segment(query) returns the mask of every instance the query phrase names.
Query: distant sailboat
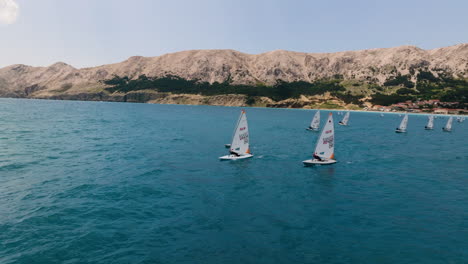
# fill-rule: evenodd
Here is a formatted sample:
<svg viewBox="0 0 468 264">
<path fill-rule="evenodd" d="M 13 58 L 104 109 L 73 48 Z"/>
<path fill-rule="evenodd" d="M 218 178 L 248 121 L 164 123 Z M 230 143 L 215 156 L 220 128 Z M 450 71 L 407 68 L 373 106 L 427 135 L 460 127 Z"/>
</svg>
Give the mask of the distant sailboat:
<svg viewBox="0 0 468 264">
<path fill-rule="evenodd" d="M 230 154 L 220 157 L 221 160 L 233 160 L 249 158 L 254 156 L 250 153 L 249 144 L 249 135 L 247 119 L 246 114 L 243 109 L 238 120 L 232 141 L 230 149 Z"/>
<path fill-rule="evenodd" d="M 320 122 L 320 111 L 317 111 L 314 116 L 309 127 L 307 128 L 306 129 L 306 130 L 313 131 L 317 131 L 319 130 Z"/>
<path fill-rule="evenodd" d="M 336 160 L 334 160 L 334 129 L 333 118 L 332 113 L 330 113 L 325 125 L 317 142 L 316 145 L 313 156 L 313 159 L 303 161 L 304 166 L 317 165 L 324 165 L 336 163 Z"/>
<path fill-rule="evenodd" d="M 383 117 L 384 117 L 384 114 L 381 113 L 380 116 Z"/>
<path fill-rule="evenodd" d="M 348 111 L 343 118 L 339 123 L 341 125 L 346 126 L 348 125 L 349 115 L 350 117 L 350 112 Z"/>
<path fill-rule="evenodd" d="M 401 122 L 399 127 L 397 128 L 396 128 L 395 132 L 398 133 L 406 133 L 406 131 L 408 120 L 408 115 L 406 114 L 403 118 Z"/>
<path fill-rule="evenodd" d="M 463 117 L 458 117 L 457 120 L 460 124 L 461 123 L 466 119 Z"/>
<path fill-rule="evenodd" d="M 425 127 L 426 130 L 432 130 L 433 128 L 434 120 L 434 116 L 432 115 L 431 114 L 428 118 L 428 122 L 426 126 Z"/>
<path fill-rule="evenodd" d="M 451 132 L 452 131 L 452 127 L 453 117 L 451 116 L 448 120 L 445 126 L 444 128 L 443 126 L 443 131 L 447 132 Z"/>
</svg>

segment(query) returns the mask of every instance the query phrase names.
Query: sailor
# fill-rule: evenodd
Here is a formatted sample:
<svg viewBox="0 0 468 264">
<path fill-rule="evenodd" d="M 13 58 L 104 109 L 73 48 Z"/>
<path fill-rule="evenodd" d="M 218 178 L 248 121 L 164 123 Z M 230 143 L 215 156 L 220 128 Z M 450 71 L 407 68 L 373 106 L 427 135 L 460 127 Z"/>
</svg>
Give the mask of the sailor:
<svg viewBox="0 0 468 264">
<path fill-rule="evenodd" d="M 322 158 L 314 153 L 313 156 L 314 158 L 320 161 L 322 161 Z"/>
<path fill-rule="evenodd" d="M 237 152 L 230 150 L 230 154 L 235 155 L 233 156 L 239 157 L 240 156 Z"/>
</svg>

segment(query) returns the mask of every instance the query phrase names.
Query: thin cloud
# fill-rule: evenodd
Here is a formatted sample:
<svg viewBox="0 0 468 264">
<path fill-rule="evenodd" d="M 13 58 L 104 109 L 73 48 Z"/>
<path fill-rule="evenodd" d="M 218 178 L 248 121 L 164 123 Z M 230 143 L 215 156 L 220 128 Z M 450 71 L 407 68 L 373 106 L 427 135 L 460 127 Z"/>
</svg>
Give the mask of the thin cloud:
<svg viewBox="0 0 468 264">
<path fill-rule="evenodd" d="M 15 22 L 18 16 L 19 10 L 19 6 L 15 0 L 0 0 L 0 24 L 11 24 Z"/>
</svg>

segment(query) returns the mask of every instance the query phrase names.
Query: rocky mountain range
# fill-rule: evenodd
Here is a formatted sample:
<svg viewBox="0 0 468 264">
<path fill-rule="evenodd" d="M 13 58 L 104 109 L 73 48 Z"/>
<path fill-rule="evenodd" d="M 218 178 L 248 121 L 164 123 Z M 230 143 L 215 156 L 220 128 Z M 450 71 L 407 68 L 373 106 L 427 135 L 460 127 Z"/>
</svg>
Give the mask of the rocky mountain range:
<svg viewBox="0 0 468 264">
<path fill-rule="evenodd" d="M 0 97 L 50 98 L 61 99 L 106 100 L 111 97 L 101 97 L 106 86 L 103 81 L 115 76 L 137 78 L 141 75 L 151 77 L 176 76 L 189 80 L 197 80 L 211 83 L 228 81 L 232 84 L 271 85 L 280 80 L 287 82 L 303 81 L 309 82 L 338 76 L 344 80 L 356 80 L 380 84 L 398 75 L 407 75 L 414 79 L 418 71 L 430 71 L 436 76 L 442 73 L 457 78 L 468 78 L 468 44 L 425 50 L 412 46 L 329 53 L 305 53 L 279 50 L 253 55 L 231 50 L 194 50 L 171 53 L 156 57 L 144 57 L 136 56 L 119 63 L 79 69 L 65 63 L 59 62 L 47 67 L 35 67 L 24 65 L 12 65 L 0 69 Z M 97 99 L 94 94 L 101 94 Z M 119 97 L 113 97 L 117 102 Z M 106 96 L 111 96 L 107 91 Z"/>
</svg>

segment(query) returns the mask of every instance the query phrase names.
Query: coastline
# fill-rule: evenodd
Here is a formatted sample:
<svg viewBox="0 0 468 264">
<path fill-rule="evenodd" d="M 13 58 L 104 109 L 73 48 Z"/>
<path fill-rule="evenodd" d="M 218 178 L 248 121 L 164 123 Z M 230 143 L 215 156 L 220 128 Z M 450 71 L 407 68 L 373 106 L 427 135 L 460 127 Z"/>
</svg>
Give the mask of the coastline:
<svg viewBox="0 0 468 264">
<path fill-rule="evenodd" d="M 387 112 L 383 111 L 367 110 L 362 109 L 358 110 L 354 110 L 343 108 L 304 108 L 282 107 L 255 106 L 243 105 L 236 105 L 202 104 L 173 103 L 160 103 L 150 102 L 122 101 L 100 100 L 83 100 L 48 98 L 32 98 L 4 97 L 0 97 L 0 100 L 8 99 L 19 100 L 30 100 L 53 101 L 59 101 L 82 102 L 111 103 L 121 103 L 144 104 L 150 104 L 173 105 L 202 106 L 223 107 L 251 108 L 278 109 L 283 109 L 304 111 L 306 110 L 315 111 L 319 110 L 323 111 L 340 112 L 347 112 L 345 111 L 354 112 L 368 113 L 383 114 L 397 114 L 420 115 L 431 115 L 444 117 L 447 116 L 468 116 L 463 114 L 450 114 L 422 113 L 418 113 L 402 111 L 391 111 Z"/>
</svg>

